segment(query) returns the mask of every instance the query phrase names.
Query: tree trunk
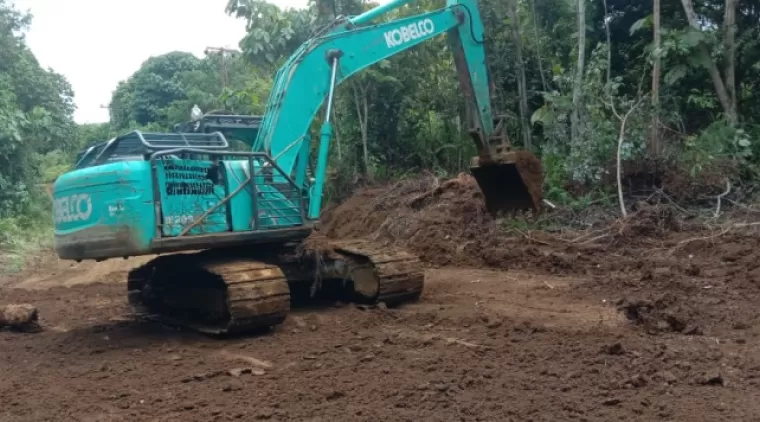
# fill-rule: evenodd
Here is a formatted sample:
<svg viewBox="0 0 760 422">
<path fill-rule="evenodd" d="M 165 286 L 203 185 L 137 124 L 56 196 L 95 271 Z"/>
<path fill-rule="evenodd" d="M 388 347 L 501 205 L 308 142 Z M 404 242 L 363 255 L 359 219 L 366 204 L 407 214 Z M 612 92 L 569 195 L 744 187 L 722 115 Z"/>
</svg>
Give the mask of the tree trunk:
<svg viewBox="0 0 760 422">
<path fill-rule="evenodd" d="M 607 63 L 606 70 L 605 89 L 609 97 L 609 84 L 611 80 L 611 67 L 612 57 L 611 32 L 609 22 L 609 14 L 607 0 L 603 0 L 604 14 L 604 22 L 607 45 Z"/>
<path fill-rule="evenodd" d="M 725 72 L 725 84 L 730 103 L 730 114 L 733 118 L 732 123 L 736 123 L 738 119 L 738 101 L 736 91 L 737 87 L 735 81 L 735 67 L 736 45 L 735 41 L 736 31 L 736 9 L 738 0 L 726 0 L 725 5 L 724 30 L 724 48 L 726 53 Z"/>
<path fill-rule="evenodd" d="M 649 145 L 650 153 L 654 155 L 660 155 L 662 151 L 662 147 L 659 135 L 659 97 L 661 70 L 661 60 L 659 55 L 659 51 L 661 46 L 660 31 L 661 25 L 660 0 L 654 0 L 653 15 L 654 13 L 654 36 L 654 49 L 655 53 L 652 76 L 652 96 L 653 116 L 650 140 Z"/>
<path fill-rule="evenodd" d="M 571 139 L 572 147 L 576 147 L 580 143 L 581 129 L 581 115 L 585 58 L 586 30 L 585 7 L 585 0 L 577 0 L 577 17 L 578 39 L 578 57 L 573 87 L 572 109 L 571 120 Z"/>
<path fill-rule="evenodd" d="M 368 143 L 368 102 L 367 89 L 366 86 L 362 94 L 364 121 L 362 129 L 362 133 L 363 157 L 366 170 L 366 174 L 371 178 L 372 176 L 369 164 Z"/>
<path fill-rule="evenodd" d="M 542 62 L 542 54 L 541 52 L 542 40 L 539 33 L 535 3 L 536 0 L 531 0 L 531 10 L 533 22 L 534 31 L 534 35 L 536 39 L 536 47 L 537 61 L 540 75 L 544 92 L 548 92 L 549 88 L 546 80 Z"/>
<path fill-rule="evenodd" d="M 738 120 L 727 90 L 716 64 L 712 59 L 710 53 L 704 44 L 700 44 L 700 53 L 704 56 L 708 71 L 714 86 L 718 98 L 729 122 L 734 123 Z M 681 0 L 688 21 L 691 27 L 696 30 L 701 31 L 693 5 L 692 0 Z M 735 12 L 735 6 L 734 0 L 727 0 L 727 10 L 730 2 L 732 3 Z"/>
<path fill-rule="evenodd" d="M 354 100 L 357 114 L 357 118 L 359 122 L 362 147 L 362 153 L 364 168 L 364 175 L 369 176 L 370 169 L 368 161 L 368 147 L 367 132 L 368 116 L 367 93 L 367 88 L 359 82 L 355 82 L 352 86 L 354 95 Z"/>
<path fill-rule="evenodd" d="M 524 147 L 528 150 L 532 150 L 531 129 L 528 114 L 527 88 L 525 67 L 522 56 L 521 40 L 519 27 L 520 23 L 517 11 L 517 0 L 508 0 L 508 12 L 512 18 L 512 27 L 511 29 L 513 41 L 515 45 L 515 58 L 517 65 L 517 75 L 519 104 L 519 108 Z"/>
</svg>

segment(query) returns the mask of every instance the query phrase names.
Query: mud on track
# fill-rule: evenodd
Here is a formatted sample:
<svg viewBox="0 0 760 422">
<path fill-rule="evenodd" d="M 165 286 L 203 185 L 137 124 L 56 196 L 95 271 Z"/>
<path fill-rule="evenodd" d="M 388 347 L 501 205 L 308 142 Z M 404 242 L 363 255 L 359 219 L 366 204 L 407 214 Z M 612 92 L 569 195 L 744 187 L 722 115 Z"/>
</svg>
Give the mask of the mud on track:
<svg viewBox="0 0 760 422">
<path fill-rule="evenodd" d="M 122 266 L 131 261 L 113 261 L 110 268 L 46 261 L 29 274 L 0 281 L 0 304 L 30 302 L 38 307 L 44 331 L 36 334 L 0 332 L 0 421 L 207 421 L 212 420 L 435 421 L 608 421 L 612 420 L 669 421 L 760 420 L 760 404 L 756 401 L 760 378 L 760 257 L 757 234 L 750 230 L 700 233 L 661 213 L 643 209 L 627 222 L 561 241 L 556 233 L 529 233 L 515 238 L 503 234 L 498 223 L 481 214 L 477 197 L 464 179 L 441 186 L 403 185 L 361 193 L 328 215 L 322 233 L 340 238 L 366 234 L 382 242 L 406 243 L 429 262 L 426 289 L 420 302 L 397 309 L 363 309 L 333 301 L 297 308 L 282 327 L 263 335 L 222 341 L 133 319 L 127 310 Z M 412 244 L 408 239 L 429 240 Z"/>
</svg>

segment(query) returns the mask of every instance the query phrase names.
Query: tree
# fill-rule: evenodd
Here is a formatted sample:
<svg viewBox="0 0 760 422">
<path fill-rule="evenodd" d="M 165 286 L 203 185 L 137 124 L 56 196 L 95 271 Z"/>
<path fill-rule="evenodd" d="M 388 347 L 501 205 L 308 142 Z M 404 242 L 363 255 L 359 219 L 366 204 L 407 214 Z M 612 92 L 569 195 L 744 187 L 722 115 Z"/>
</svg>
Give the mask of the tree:
<svg viewBox="0 0 760 422">
<path fill-rule="evenodd" d="M 175 101 L 187 99 L 188 86 L 183 85 L 181 78 L 187 72 L 197 71 L 201 69 L 202 61 L 189 53 L 179 52 L 171 52 L 163 55 L 149 58 L 142 65 L 127 81 L 120 84 L 112 96 L 111 107 L 111 117 L 114 127 L 121 129 L 126 129 L 135 124 L 142 125 L 166 120 L 164 109 Z"/>
<path fill-rule="evenodd" d="M 508 0 L 507 4 L 511 20 L 512 38 L 515 48 L 515 61 L 517 64 L 517 79 L 519 102 L 520 125 L 522 129 L 523 143 L 526 149 L 532 149 L 530 125 L 528 118 L 528 98 L 525 66 L 523 60 L 520 31 L 520 22 L 519 15 L 517 11 L 517 0 Z"/>
<path fill-rule="evenodd" d="M 240 45 L 249 61 L 252 65 L 273 71 L 282 60 L 288 56 L 314 33 L 316 29 L 317 17 L 314 12 L 314 4 L 305 9 L 296 9 L 290 8 L 283 10 L 277 6 L 264 0 L 229 0 L 226 9 L 226 13 L 246 20 L 247 35 L 240 41 Z"/>
<path fill-rule="evenodd" d="M 572 138 L 571 141 L 573 146 L 577 145 L 581 142 L 580 138 L 582 134 L 581 110 L 583 101 L 583 87 L 586 43 L 586 17 L 585 0 L 577 0 L 577 26 L 578 36 L 577 61 L 573 86 L 571 125 Z"/>
<path fill-rule="evenodd" d="M 512 1 L 480 0 L 479 5 L 484 24 L 487 61 L 495 93 L 492 106 L 497 114 L 506 114 L 509 138 L 516 138 L 551 162 L 552 184 L 559 187 L 565 178 L 599 184 L 616 149 L 612 139 L 618 139 L 619 123 L 610 106 L 623 107 L 641 97 L 647 78 L 651 78 L 652 102 L 636 108 L 626 123 L 627 134 L 620 147 L 626 161 L 649 155 L 711 157 L 727 151 L 747 157 L 747 139 L 707 143 L 716 113 L 722 113 L 737 131 L 744 128 L 738 118 L 740 108 L 747 116 L 760 113 L 760 100 L 751 94 L 760 87 L 760 29 L 760 0 L 749 0 L 740 6 L 735 0 L 701 0 L 695 9 L 692 0 L 617 0 L 558 2 L 550 0 Z M 332 119 L 340 142 L 331 165 L 352 178 L 360 173 L 383 177 L 425 168 L 448 173 L 465 169 L 475 147 L 465 135 L 464 105 L 446 40 L 437 38 L 355 75 L 336 91 Z M 194 65 L 154 77 L 157 72 L 142 69 L 117 88 L 111 108 L 116 121 L 166 126 L 183 119 L 193 103 L 205 110 L 219 108 L 242 113 L 263 114 L 275 72 L 309 38 L 324 34 L 344 17 L 359 14 L 374 5 L 361 0 L 311 0 L 305 8 L 281 8 L 264 0 L 229 0 L 225 12 L 246 21 L 247 34 L 240 42 L 241 55 L 226 62 L 226 88 L 221 86 L 219 57 L 208 56 Z M 441 1 L 419 0 L 398 8 L 375 21 L 396 19 L 441 7 Z M 311 126 L 313 140 L 324 116 L 320 113 Z M 711 145 L 690 146 L 694 137 Z"/>
<path fill-rule="evenodd" d="M 726 77 L 725 82 L 722 77 L 720 71 L 704 41 L 699 43 L 700 61 L 707 68 L 717 95 L 727 119 L 731 124 L 736 124 L 738 116 L 735 81 L 735 36 L 736 8 L 737 0 L 726 0 L 725 7 L 725 16 L 723 25 L 725 34 L 723 47 L 727 53 L 725 69 Z M 692 0 L 681 0 L 690 27 L 695 31 L 702 32 L 701 26 L 693 5 Z"/>
<path fill-rule="evenodd" d="M 652 73 L 652 91 L 653 119 L 651 136 L 650 141 L 650 151 L 655 154 L 660 154 L 662 150 L 659 135 L 659 97 L 661 70 L 661 59 L 660 55 L 661 45 L 661 36 L 660 38 L 661 25 L 660 0 L 653 0 L 653 29 L 654 35 L 653 39 L 654 61 Z"/>
<path fill-rule="evenodd" d="M 27 213 L 34 195 L 34 186 L 42 177 L 41 156 L 55 150 L 68 151 L 75 145 L 75 126 L 73 120 L 74 103 L 71 87 L 62 75 L 43 69 L 25 43 L 24 34 L 31 21 L 31 17 L 16 10 L 5 0 L 0 0 L 0 218 Z"/>
</svg>

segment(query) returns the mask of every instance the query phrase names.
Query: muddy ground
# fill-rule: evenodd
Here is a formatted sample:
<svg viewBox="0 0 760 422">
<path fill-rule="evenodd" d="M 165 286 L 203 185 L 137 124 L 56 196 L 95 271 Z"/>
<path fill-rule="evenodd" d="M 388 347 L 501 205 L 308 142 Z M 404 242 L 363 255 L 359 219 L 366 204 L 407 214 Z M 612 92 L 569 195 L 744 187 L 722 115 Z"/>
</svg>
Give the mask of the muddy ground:
<svg viewBox="0 0 760 422">
<path fill-rule="evenodd" d="M 410 248 L 427 262 L 426 289 L 420 302 L 395 309 L 366 309 L 333 301 L 298 307 L 284 325 L 272 332 L 244 338 L 220 340 L 133 319 L 125 302 L 125 273 L 141 260 L 73 264 L 42 256 L 25 273 L 0 278 L 0 303 L 34 303 L 39 309 L 43 331 L 35 333 L 0 332 L 0 421 L 209 421 L 213 420 L 414 421 L 631 421 L 760 421 L 760 240 L 760 235 L 749 217 L 708 227 L 665 206 L 638 205 L 629 219 L 614 222 L 586 212 L 573 217 L 582 222 L 570 228 L 551 216 L 531 225 L 488 217 L 470 179 L 464 177 L 451 182 L 428 178 L 363 191 L 327 214 L 320 233 L 335 237 L 364 236 Z"/>
</svg>

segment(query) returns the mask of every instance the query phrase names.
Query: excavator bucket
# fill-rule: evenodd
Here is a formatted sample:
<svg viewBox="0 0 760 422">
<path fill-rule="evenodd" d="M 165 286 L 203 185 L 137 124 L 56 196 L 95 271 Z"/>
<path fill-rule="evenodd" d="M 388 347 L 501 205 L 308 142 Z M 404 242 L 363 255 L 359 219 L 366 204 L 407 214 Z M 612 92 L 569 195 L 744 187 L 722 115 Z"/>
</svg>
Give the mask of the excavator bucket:
<svg viewBox="0 0 760 422">
<path fill-rule="evenodd" d="M 490 160 L 485 161 L 478 157 L 473 158 L 470 169 L 484 196 L 488 212 L 495 215 L 504 214 L 512 214 L 522 211 L 538 211 L 542 203 L 542 182 L 543 176 L 540 160 L 527 151 L 500 151 L 498 147 L 496 153 L 492 155 Z"/>
<path fill-rule="evenodd" d="M 513 215 L 522 211 L 539 211 L 543 202 L 542 192 L 543 174 L 540 160 L 528 151 L 513 151 L 507 135 L 505 125 L 506 115 L 494 116 L 493 131 L 486 137 L 482 131 L 474 129 L 469 132 L 478 150 L 478 156 L 472 158 L 470 165 L 470 170 L 484 196 L 487 211 L 492 215 L 509 214 Z"/>
</svg>

